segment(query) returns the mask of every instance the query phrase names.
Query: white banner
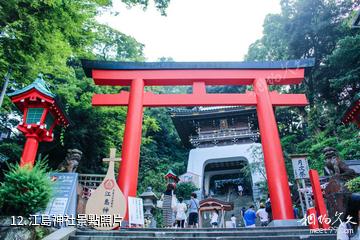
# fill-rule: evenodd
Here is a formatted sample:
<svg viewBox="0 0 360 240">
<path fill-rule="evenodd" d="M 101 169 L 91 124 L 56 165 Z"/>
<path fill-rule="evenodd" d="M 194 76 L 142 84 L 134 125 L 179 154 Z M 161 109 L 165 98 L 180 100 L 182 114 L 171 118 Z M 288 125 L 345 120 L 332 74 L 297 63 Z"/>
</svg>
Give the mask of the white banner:
<svg viewBox="0 0 360 240">
<path fill-rule="evenodd" d="M 132 197 L 128 197 L 128 201 L 129 219 L 129 224 L 135 224 L 144 226 L 144 219 L 143 204 L 143 200 L 140 198 Z"/>
</svg>

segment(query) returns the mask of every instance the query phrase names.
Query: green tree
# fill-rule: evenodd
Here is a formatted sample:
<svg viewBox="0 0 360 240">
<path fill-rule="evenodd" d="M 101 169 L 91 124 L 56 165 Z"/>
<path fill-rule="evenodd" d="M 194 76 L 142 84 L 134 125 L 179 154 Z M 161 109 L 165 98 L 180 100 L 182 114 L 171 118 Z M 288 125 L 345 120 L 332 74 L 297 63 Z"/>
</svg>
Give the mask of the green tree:
<svg viewBox="0 0 360 240">
<path fill-rule="evenodd" d="M 276 89 L 286 93 L 305 93 L 311 104 L 305 108 L 276 108 L 276 114 L 285 154 L 294 153 L 309 153 L 310 166 L 322 172 L 325 158 L 322 153 L 323 148 L 327 146 L 336 147 L 343 159 L 358 159 L 360 155 L 358 131 L 354 125 L 345 126 L 341 124 L 342 115 L 355 95 L 359 90 L 360 85 L 359 80 L 360 52 L 359 31 L 349 27 L 353 16 L 360 4 L 358 1 L 345 0 L 341 1 L 333 1 L 317 0 L 313 1 L 301 0 L 281 0 L 281 13 L 268 15 L 264 22 L 263 37 L 250 45 L 246 59 L 251 60 L 280 60 L 306 58 L 315 57 L 315 66 L 307 72 L 303 84 L 280 88 Z"/>
<path fill-rule="evenodd" d="M 176 190 L 176 194 L 177 198 L 182 197 L 184 199 L 190 199 L 191 196 L 192 195 L 190 194 L 199 189 L 193 184 L 195 183 L 189 182 L 182 182 L 178 184 L 177 185 Z"/>
<path fill-rule="evenodd" d="M 91 98 L 94 93 L 115 93 L 127 88 L 96 86 L 91 79 L 85 78 L 79 59 L 84 58 L 105 60 L 128 61 L 144 61 L 143 50 L 143 45 L 131 37 L 109 27 L 96 22 L 95 17 L 110 9 L 112 2 L 108 0 L 91 0 L 87 1 L 73 0 L 34 0 L 11 0 L 0 2 L 0 76 L 6 72 L 10 65 L 13 69 L 13 75 L 10 88 L 20 88 L 30 83 L 39 72 L 45 73 L 47 82 L 53 87 L 52 91 L 59 96 L 72 122 L 71 126 L 64 130 L 56 128 L 54 141 L 50 143 L 41 143 L 38 152 L 49 156 L 50 167 L 55 168 L 64 159 L 67 148 L 77 148 L 83 151 L 83 159 L 80 164 L 78 171 L 88 173 L 103 173 L 105 168 L 101 159 L 108 155 L 109 147 L 115 147 L 121 150 L 127 108 L 123 107 L 105 108 L 95 108 L 91 106 Z M 146 111 L 144 117 L 141 162 L 140 186 L 147 184 L 146 180 L 152 170 L 159 176 L 174 159 L 177 168 L 183 170 L 183 153 L 174 154 L 170 149 L 177 148 L 181 149 L 177 136 L 172 133 L 174 140 L 164 134 L 174 131 L 166 110 Z M 10 158 L 9 162 L 19 161 L 24 138 L 20 134 L 0 143 L 0 149 Z M 2 128 L 12 129 L 18 123 L 7 121 L 8 117 L 17 111 L 7 98 L 4 106 L 0 111 Z M 156 7 L 164 14 L 169 0 L 154 0 Z M 139 5 L 146 7 L 150 1 L 124 0 L 123 2 L 130 6 Z M 165 123 L 159 123 L 157 119 L 166 118 Z M 163 166 L 158 169 L 154 163 L 158 163 Z M 161 116 L 156 115 L 161 112 Z"/>
</svg>

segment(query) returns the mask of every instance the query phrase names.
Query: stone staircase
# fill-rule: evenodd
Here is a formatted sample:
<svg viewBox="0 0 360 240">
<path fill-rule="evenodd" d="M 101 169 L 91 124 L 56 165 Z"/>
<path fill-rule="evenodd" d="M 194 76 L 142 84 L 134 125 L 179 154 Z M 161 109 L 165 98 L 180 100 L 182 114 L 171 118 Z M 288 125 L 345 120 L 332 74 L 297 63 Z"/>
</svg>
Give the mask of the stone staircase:
<svg viewBox="0 0 360 240">
<path fill-rule="evenodd" d="M 69 240 L 101 240 L 130 239 L 137 239 L 146 240 L 150 239 L 169 240 L 232 240 L 242 239 L 271 240 L 300 240 L 304 239 L 313 240 L 336 240 L 336 235 L 334 232 L 320 233 L 310 233 L 308 227 L 302 226 L 293 226 L 291 227 L 267 227 L 245 228 L 224 228 L 178 229 L 154 229 L 132 228 L 123 228 L 119 230 L 109 231 L 98 231 L 90 229 L 77 229 L 73 235 L 69 237 Z M 227 212 L 225 216 L 225 221 L 229 221 L 232 214 L 234 214 L 237 218 L 238 222 L 242 227 L 243 225 L 242 219 L 240 219 L 240 211 L 242 207 L 248 208 L 252 204 L 254 204 L 251 196 L 244 196 L 240 197 L 235 194 L 229 195 L 218 195 L 214 197 L 224 201 L 234 202 L 234 210 Z M 210 226 L 208 223 L 203 226 Z"/>
<path fill-rule="evenodd" d="M 127 239 L 140 239 L 145 240 L 149 239 L 178 240 L 210 240 L 215 239 L 219 240 L 222 239 L 226 240 L 245 239 L 268 240 L 298 240 L 302 239 L 315 240 L 336 240 L 336 234 L 325 233 L 311 234 L 308 228 L 304 227 L 257 227 L 255 228 L 247 228 L 225 229 L 216 228 L 190 229 L 122 229 L 115 231 L 77 230 L 73 236 L 70 236 L 69 240 L 104 240 Z"/>
<path fill-rule="evenodd" d="M 255 205 L 253 201 L 252 196 L 248 195 L 241 196 L 241 197 L 234 193 L 229 194 L 231 195 L 215 195 L 214 198 L 216 198 L 220 200 L 225 201 L 229 200 L 229 202 L 233 202 L 234 204 L 234 209 L 225 213 L 225 221 L 229 221 L 233 213 L 237 219 L 238 227 L 240 222 L 240 226 L 244 226 L 243 220 L 241 218 L 240 212 L 242 207 L 245 207 L 247 210 L 250 205 Z"/>
</svg>

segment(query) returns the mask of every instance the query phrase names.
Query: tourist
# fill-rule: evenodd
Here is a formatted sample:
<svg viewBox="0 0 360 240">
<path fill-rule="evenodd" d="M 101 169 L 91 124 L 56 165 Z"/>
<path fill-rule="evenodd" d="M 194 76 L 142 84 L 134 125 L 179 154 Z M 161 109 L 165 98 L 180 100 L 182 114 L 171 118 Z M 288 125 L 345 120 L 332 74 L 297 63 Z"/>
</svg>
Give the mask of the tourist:
<svg viewBox="0 0 360 240">
<path fill-rule="evenodd" d="M 239 184 L 238 187 L 238 192 L 239 196 L 242 196 L 243 194 L 243 190 L 244 190 L 242 186 L 242 185 Z"/>
<path fill-rule="evenodd" d="M 273 219 L 272 218 L 272 212 L 271 205 L 270 194 L 268 194 L 268 197 L 265 203 L 265 209 L 266 211 L 269 215 L 269 220 Z"/>
<path fill-rule="evenodd" d="M 216 228 L 218 225 L 218 215 L 219 217 L 218 210 L 216 209 L 214 209 L 212 213 L 211 218 L 210 224 L 212 225 L 212 228 Z"/>
<path fill-rule="evenodd" d="M 235 218 L 234 214 L 232 214 L 231 219 L 232 227 L 235 228 L 236 228 L 236 216 Z"/>
<path fill-rule="evenodd" d="M 176 206 L 176 219 L 177 227 L 180 228 L 184 228 L 184 227 L 186 216 L 187 207 L 185 203 L 183 203 L 183 198 L 181 197 L 179 197 L 178 200 L 179 201 Z"/>
<path fill-rule="evenodd" d="M 360 225 L 360 194 L 352 194 L 348 201 L 347 206 L 346 213 L 342 216 L 343 218 L 337 230 L 337 240 L 359 240 L 360 238 L 360 229 L 359 231 Z"/>
<path fill-rule="evenodd" d="M 244 224 L 244 226 L 246 226 L 245 219 L 244 220 L 244 215 L 246 211 L 246 208 L 244 207 L 242 207 L 240 212 L 241 214 L 242 219 Z"/>
<path fill-rule="evenodd" d="M 197 199 L 197 195 L 196 193 L 192 193 L 189 205 L 189 220 L 188 224 L 191 228 L 196 227 L 198 227 L 198 218 L 199 204 L 199 200 Z"/>
<path fill-rule="evenodd" d="M 256 213 L 256 216 L 260 218 L 261 226 L 267 226 L 269 222 L 269 219 L 267 211 L 265 209 L 265 205 L 262 203 L 260 203 L 260 207 Z"/>
<path fill-rule="evenodd" d="M 295 204 L 293 206 L 294 218 L 297 219 L 299 218 L 299 211 Z"/>
<path fill-rule="evenodd" d="M 254 205 L 252 205 L 245 211 L 244 215 L 245 225 L 245 227 L 250 228 L 251 228 L 255 227 L 256 215 L 254 208 Z"/>
<path fill-rule="evenodd" d="M 174 185 L 170 183 L 169 183 L 166 190 L 163 194 L 161 198 L 163 200 L 163 204 L 162 208 L 163 212 L 163 216 L 164 226 L 167 228 L 172 227 L 174 222 L 173 219 L 172 201 L 172 197 L 174 189 Z"/>
</svg>

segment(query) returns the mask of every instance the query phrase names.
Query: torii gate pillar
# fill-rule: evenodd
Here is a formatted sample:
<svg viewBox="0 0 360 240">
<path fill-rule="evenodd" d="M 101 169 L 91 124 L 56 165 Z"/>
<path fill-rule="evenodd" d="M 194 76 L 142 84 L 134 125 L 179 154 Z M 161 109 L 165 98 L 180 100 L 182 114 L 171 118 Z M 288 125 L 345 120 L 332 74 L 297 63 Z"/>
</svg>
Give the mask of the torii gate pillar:
<svg viewBox="0 0 360 240">
<path fill-rule="evenodd" d="M 119 171 L 118 184 L 126 199 L 130 196 L 136 196 L 142 129 L 143 107 L 171 107 L 194 106 L 256 106 L 264 157 L 266 171 L 274 220 L 288 220 L 294 218 L 286 169 L 273 108 L 277 106 L 306 106 L 308 102 L 304 94 L 280 94 L 274 91 L 270 92 L 268 88 L 268 84 L 284 85 L 301 83 L 304 77 L 305 68 L 314 66 L 314 59 L 270 62 L 264 62 L 178 63 L 174 62 L 158 63 L 142 63 L 93 61 L 83 60 L 82 62 L 86 75 L 93 78 L 96 85 L 125 86 L 130 86 L 130 93 L 122 91 L 117 94 L 94 94 L 92 101 L 93 106 L 128 106 L 128 111 L 122 150 L 122 163 Z M 210 94 L 206 92 L 206 85 L 253 85 L 254 91 L 241 94 Z M 144 86 L 179 86 L 182 85 L 193 85 L 193 94 L 154 94 L 150 92 L 144 92 Z"/>
<path fill-rule="evenodd" d="M 294 218 L 286 169 L 277 125 L 267 83 L 264 78 L 254 79 L 254 90 L 256 94 L 257 102 L 257 114 L 264 159 L 266 173 L 272 208 L 272 215 L 278 219 L 292 219 Z"/>
<path fill-rule="evenodd" d="M 129 196 L 136 196 L 138 174 L 139 170 L 140 147 L 141 143 L 142 131 L 143 107 L 144 83 L 143 79 L 134 79 L 131 83 L 128 108 L 125 129 L 122 150 L 122 163 L 120 166 L 118 179 L 117 181 L 120 188 L 126 198 Z"/>
</svg>

